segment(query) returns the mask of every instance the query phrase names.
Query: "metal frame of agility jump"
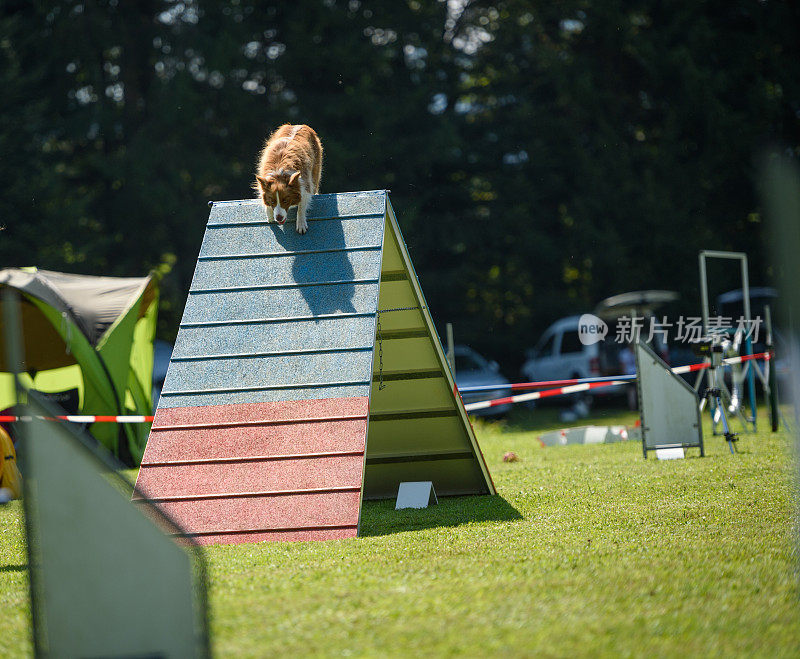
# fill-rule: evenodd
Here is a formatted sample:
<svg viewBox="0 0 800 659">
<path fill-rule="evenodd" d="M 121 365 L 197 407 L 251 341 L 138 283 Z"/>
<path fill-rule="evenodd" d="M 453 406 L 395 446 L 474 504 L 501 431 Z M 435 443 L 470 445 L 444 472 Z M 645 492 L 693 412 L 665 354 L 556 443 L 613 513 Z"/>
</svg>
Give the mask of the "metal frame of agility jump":
<svg viewBox="0 0 800 659">
<path fill-rule="evenodd" d="M 702 324 L 704 335 L 709 336 L 709 305 L 707 259 L 713 259 L 733 260 L 740 262 L 740 271 L 744 320 L 748 328 L 752 327 L 752 319 L 751 314 L 748 259 L 746 253 L 710 250 L 701 250 L 698 257 L 701 294 Z M 751 424 L 753 432 L 757 429 L 756 408 L 755 379 L 754 368 L 749 368 L 749 363 L 742 375 L 742 379 L 746 379 L 750 417 L 746 418 L 741 412 L 741 405 L 736 405 L 737 413 L 744 425 Z M 753 355 L 752 341 L 748 332 L 744 338 L 745 355 Z M 759 372 L 760 380 L 769 394 L 770 387 L 766 377 Z M 725 387 L 724 383 L 720 383 L 723 393 L 727 395 L 727 403 L 730 403 L 731 396 Z M 699 390 L 704 374 L 702 372 L 694 386 L 695 390 Z"/>
</svg>

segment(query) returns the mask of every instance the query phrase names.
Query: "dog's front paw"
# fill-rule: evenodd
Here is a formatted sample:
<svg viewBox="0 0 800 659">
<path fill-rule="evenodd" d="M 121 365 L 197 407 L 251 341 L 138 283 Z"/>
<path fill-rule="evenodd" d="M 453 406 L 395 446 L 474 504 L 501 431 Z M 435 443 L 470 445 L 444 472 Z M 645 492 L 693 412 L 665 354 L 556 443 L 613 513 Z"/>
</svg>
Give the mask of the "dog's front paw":
<svg viewBox="0 0 800 659">
<path fill-rule="evenodd" d="M 301 234 L 305 234 L 308 229 L 307 221 L 298 217 L 296 225 L 296 231 Z"/>
</svg>

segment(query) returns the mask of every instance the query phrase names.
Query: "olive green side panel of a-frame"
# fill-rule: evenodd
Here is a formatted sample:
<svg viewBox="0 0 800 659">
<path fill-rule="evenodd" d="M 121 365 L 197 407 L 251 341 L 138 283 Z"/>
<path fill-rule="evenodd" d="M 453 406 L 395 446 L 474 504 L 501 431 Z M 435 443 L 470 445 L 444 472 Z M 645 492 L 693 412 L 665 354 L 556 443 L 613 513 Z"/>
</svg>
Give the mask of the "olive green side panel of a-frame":
<svg viewBox="0 0 800 659">
<path fill-rule="evenodd" d="M 392 208 L 389 202 L 384 238 L 379 299 L 379 319 L 374 356 L 364 488 L 363 497 L 370 499 L 396 496 L 399 483 L 404 481 L 431 480 L 440 495 L 495 494 L 495 489 L 454 382 Z"/>
</svg>

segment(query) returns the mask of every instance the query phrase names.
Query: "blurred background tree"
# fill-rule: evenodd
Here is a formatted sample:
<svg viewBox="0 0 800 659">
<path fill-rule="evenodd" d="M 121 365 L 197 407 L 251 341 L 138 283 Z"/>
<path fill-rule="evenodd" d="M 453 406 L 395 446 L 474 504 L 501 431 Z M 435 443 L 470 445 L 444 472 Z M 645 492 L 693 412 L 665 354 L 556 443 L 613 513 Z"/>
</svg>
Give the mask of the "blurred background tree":
<svg viewBox="0 0 800 659">
<path fill-rule="evenodd" d="M 564 314 L 591 310 L 599 299 L 622 291 L 652 287 L 679 290 L 692 313 L 698 313 L 696 254 L 702 248 L 743 250 L 751 256 L 754 284 L 770 282 L 755 184 L 754 159 L 767 144 L 800 156 L 800 10 L 795 3 L 743 0 L 696 3 L 553 1 L 309 1 L 286 3 L 239 0 L 142 0 L 74 0 L 58 2 L 7 2 L 0 6 L 0 77 L 5 95 L 0 108 L 0 263 L 94 274 L 140 275 L 155 267 L 165 273 L 159 335 L 170 340 L 176 332 L 207 217 L 206 201 L 249 197 L 255 158 L 268 131 L 285 121 L 314 125 L 326 148 L 323 192 L 388 188 L 436 321 L 455 323 L 457 339 L 497 358 L 511 375 L 543 327 Z"/>
</svg>

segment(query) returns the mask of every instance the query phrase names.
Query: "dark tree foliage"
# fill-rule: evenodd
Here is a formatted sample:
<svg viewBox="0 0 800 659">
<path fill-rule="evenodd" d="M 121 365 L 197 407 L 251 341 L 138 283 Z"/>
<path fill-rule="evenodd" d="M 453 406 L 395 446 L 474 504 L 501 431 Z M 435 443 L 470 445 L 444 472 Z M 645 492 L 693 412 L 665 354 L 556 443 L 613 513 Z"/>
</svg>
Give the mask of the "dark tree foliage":
<svg viewBox="0 0 800 659">
<path fill-rule="evenodd" d="M 665 288 L 680 291 L 692 312 L 699 316 L 697 253 L 699 249 L 741 250 L 751 255 L 752 281 L 765 284 L 770 271 L 761 237 L 762 227 L 754 181 L 756 156 L 769 144 L 779 142 L 800 156 L 800 90 L 797 83 L 799 10 L 785 3 L 731 2 L 686 3 L 577 1 L 537 3 L 512 1 L 470 3 L 461 19 L 460 34 L 465 43 L 483 42 L 471 59 L 461 94 L 467 106 L 460 132 L 470 146 L 468 160 L 478 163 L 471 193 L 485 201 L 476 206 L 490 225 L 503 228 L 474 243 L 485 248 L 465 266 L 471 272 L 463 304 L 480 323 L 493 315 L 497 320 L 497 354 L 505 340 L 515 349 L 525 344 L 530 328 L 577 309 L 588 310 L 601 298 L 626 290 Z"/>
<path fill-rule="evenodd" d="M 322 192 L 389 188 L 435 319 L 455 322 L 456 336 L 513 368 L 544 326 L 564 314 L 591 310 L 599 299 L 621 291 L 652 287 L 678 290 L 696 311 L 698 248 L 736 249 L 751 255 L 754 283 L 766 283 L 770 275 L 754 181 L 756 156 L 768 145 L 778 144 L 796 156 L 800 153 L 799 11 L 795 3 L 743 0 L 697 3 L 552 1 L 536 2 L 307 1 L 291 3 L 239 0 L 65 0 L 61 2 L 8 2 L 0 5 L 0 181 L 0 263 L 96 274 L 140 275 L 153 268 L 165 273 L 160 334 L 174 337 L 204 229 L 208 200 L 249 197 L 255 158 L 267 133 L 283 121 L 310 123 L 322 137 L 326 152 Z"/>
</svg>

